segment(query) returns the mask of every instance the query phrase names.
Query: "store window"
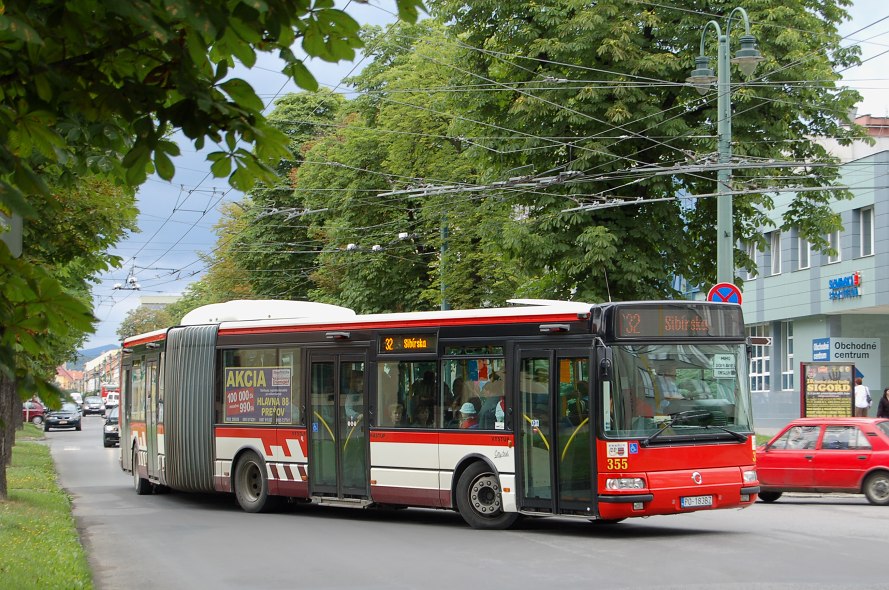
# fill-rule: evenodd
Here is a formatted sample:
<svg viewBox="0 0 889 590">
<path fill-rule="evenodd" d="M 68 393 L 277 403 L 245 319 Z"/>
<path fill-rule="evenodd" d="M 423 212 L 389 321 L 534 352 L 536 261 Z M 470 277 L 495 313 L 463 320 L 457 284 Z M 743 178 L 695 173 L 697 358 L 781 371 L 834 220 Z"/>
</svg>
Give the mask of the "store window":
<svg viewBox="0 0 889 590">
<path fill-rule="evenodd" d="M 874 212 L 872 207 L 868 207 L 860 210 L 860 256 L 870 256 L 874 254 L 873 232 Z"/>
<path fill-rule="evenodd" d="M 770 366 L 771 344 L 753 344 L 750 362 L 750 370 L 749 375 L 751 391 L 754 392 L 766 393 L 770 391 Z M 770 338 L 771 334 L 770 326 L 767 324 L 761 324 L 747 328 L 747 333 L 748 337 L 761 337 Z"/>
<path fill-rule="evenodd" d="M 796 390 L 794 354 L 793 321 L 785 321 L 781 323 L 782 357 L 782 390 Z"/>
</svg>

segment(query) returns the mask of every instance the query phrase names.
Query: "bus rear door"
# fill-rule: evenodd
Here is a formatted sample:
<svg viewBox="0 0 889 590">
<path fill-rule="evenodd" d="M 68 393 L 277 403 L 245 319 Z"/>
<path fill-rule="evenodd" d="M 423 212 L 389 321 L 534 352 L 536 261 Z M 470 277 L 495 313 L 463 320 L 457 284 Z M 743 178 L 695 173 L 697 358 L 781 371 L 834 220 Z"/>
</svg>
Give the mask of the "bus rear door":
<svg viewBox="0 0 889 590">
<path fill-rule="evenodd" d="M 516 378 L 519 414 L 515 420 L 519 462 L 517 466 L 520 510 L 535 513 L 594 515 L 595 511 L 594 500 L 594 449 L 591 398 L 589 394 L 590 351 L 582 349 L 562 350 L 544 347 L 520 350 Z"/>
<path fill-rule="evenodd" d="M 365 417 L 367 375 L 365 371 L 366 364 L 364 355 L 312 351 L 309 356 L 308 389 L 310 396 L 309 421 L 309 480 L 312 496 L 353 500 L 368 498 L 367 445 L 367 431 Z"/>
</svg>

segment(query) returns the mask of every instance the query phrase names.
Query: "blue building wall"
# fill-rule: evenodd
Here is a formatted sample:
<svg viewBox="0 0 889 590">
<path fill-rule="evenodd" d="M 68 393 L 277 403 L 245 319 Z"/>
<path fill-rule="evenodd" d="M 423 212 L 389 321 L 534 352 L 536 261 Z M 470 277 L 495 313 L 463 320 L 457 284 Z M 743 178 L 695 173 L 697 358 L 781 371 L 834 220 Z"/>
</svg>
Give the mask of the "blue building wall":
<svg viewBox="0 0 889 590">
<path fill-rule="evenodd" d="M 769 389 L 754 391 L 754 412 L 757 427 L 779 426 L 800 415 L 800 392 L 799 363 L 812 361 L 812 342 L 823 338 L 842 339 L 876 339 L 879 350 L 859 362 L 867 368 L 863 379 L 871 390 L 875 401 L 870 412 L 873 416 L 882 389 L 889 386 L 889 151 L 884 151 L 842 165 L 840 184 L 851 187 L 854 199 L 835 201 L 831 207 L 841 215 L 843 229 L 840 233 L 841 261 L 830 262 L 827 254 L 811 251 L 809 268 L 799 268 L 798 239 L 796 230 L 781 232 L 781 273 L 772 275 L 772 252 L 757 252 L 758 277 L 743 282 L 743 308 L 748 328 L 767 329 L 772 338 L 769 354 Z M 782 373 L 787 350 L 782 332 L 787 326 L 786 322 L 792 322 L 794 375 L 792 388 L 788 388 Z M 873 208 L 873 254 L 863 255 L 861 247 L 862 209 Z M 795 194 L 785 193 L 774 195 L 775 209 L 768 214 L 778 225 Z M 857 274 L 860 278 L 859 289 L 831 290 L 831 281 L 843 281 Z M 852 295 L 831 299 L 831 292 Z M 764 233 L 772 232 L 774 228 L 763 228 Z"/>
</svg>

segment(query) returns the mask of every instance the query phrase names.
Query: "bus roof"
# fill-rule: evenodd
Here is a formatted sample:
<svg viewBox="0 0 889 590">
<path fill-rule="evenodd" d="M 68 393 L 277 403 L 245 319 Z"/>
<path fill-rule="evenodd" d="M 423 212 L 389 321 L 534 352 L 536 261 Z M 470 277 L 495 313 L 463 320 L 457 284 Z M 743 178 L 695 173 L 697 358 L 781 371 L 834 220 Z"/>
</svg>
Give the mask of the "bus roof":
<svg viewBox="0 0 889 590">
<path fill-rule="evenodd" d="M 233 321 L 250 321 L 280 319 L 312 318 L 325 317 L 338 318 L 356 316 L 355 312 L 351 309 L 344 307 L 316 302 L 281 300 L 234 300 L 227 302 L 202 306 L 188 313 L 182 318 L 181 325 L 195 325 L 214 324 Z"/>
<path fill-rule="evenodd" d="M 340 327 L 358 328 L 391 325 L 407 327 L 434 326 L 440 324 L 469 324 L 476 320 L 489 323 L 510 318 L 518 322 L 578 320 L 578 314 L 588 314 L 593 306 L 587 303 L 547 300 L 515 300 L 519 305 L 509 307 L 358 315 L 350 309 L 333 305 L 299 301 L 255 300 L 240 300 L 200 307 L 185 315 L 180 325 L 195 325 L 218 324 L 221 332 L 236 333 L 270 331 L 283 331 L 290 327 L 329 329 Z M 125 340 L 124 345 L 129 346 L 163 340 L 166 333 L 166 329 L 133 336 Z"/>
</svg>

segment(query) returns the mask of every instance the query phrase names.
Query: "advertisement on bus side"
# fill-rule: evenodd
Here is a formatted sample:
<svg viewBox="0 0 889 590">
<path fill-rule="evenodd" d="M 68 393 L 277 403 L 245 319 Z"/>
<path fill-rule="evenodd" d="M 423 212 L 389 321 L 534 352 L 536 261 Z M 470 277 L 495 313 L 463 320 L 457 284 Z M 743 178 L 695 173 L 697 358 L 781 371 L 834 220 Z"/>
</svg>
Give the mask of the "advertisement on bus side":
<svg viewBox="0 0 889 590">
<path fill-rule="evenodd" d="M 237 368 L 226 368 L 224 374 L 225 385 L 224 392 L 224 422 L 229 423 L 291 423 L 291 367 L 239 367 Z"/>
</svg>

